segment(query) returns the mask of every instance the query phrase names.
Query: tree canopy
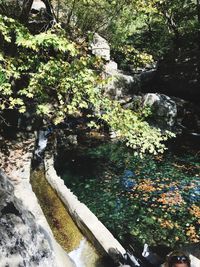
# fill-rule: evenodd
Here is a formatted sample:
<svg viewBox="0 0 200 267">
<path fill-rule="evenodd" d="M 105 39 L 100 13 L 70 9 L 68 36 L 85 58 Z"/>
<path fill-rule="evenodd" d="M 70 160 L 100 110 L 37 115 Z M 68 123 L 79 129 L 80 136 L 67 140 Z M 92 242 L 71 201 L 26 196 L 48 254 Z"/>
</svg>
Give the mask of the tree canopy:
<svg viewBox="0 0 200 267">
<path fill-rule="evenodd" d="M 166 1 L 151 0 L 146 1 L 130 0 L 117 1 L 83 0 L 79 1 L 75 0 L 68 1 L 62 0 L 53 1 L 43 0 L 46 10 L 41 10 L 37 16 L 43 16 L 39 23 L 35 21 L 35 15 L 30 12 L 33 1 L 8 1 L 0 0 L 0 115 L 1 125 L 7 124 L 5 114 L 13 109 L 18 115 L 30 112 L 33 116 L 41 118 L 46 124 L 58 124 L 64 121 L 67 116 L 82 116 L 86 113 L 89 118 L 90 125 L 94 126 L 103 121 L 109 125 L 123 140 L 140 154 L 162 152 L 164 148 L 163 141 L 173 134 L 149 125 L 145 120 L 145 112 L 123 109 L 119 103 L 102 95 L 102 87 L 106 85 L 102 75 L 103 65 L 102 59 L 95 57 L 88 52 L 88 46 L 86 42 L 88 33 L 98 32 L 110 41 L 113 57 L 119 61 L 124 60 L 136 66 L 144 66 L 165 53 L 171 49 L 177 49 L 182 46 L 187 47 L 198 46 L 199 22 L 199 1 L 186 0 Z M 93 110 L 93 114 L 86 111 Z"/>
</svg>

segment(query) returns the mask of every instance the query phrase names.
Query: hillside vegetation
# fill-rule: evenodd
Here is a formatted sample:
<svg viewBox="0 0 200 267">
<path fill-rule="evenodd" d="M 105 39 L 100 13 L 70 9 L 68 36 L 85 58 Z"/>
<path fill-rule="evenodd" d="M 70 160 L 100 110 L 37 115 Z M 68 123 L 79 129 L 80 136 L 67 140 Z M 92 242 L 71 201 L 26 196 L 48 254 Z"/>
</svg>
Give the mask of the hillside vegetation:
<svg viewBox="0 0 200 267">
<path fill-rule="evenodd" d="M 170 51 L 177 51 L 194 47 L 198 49 L 200 14 L 200 6 L 199 1 L 161 1 L 155 0 L 149 1 L 125 0 L 121 1 L 95 0 L 51 1 L 47 0 L 39 1 L 16 1 L 12 0 L 8 1 L 0 0 L 0 116 L 1 132 L 3 136 L 5 128 L 19 127 L 20 121 L 25 121 L 25 125 L 30 124 L 33 130 L 52 125 L 59 125 L 69 118 L 86 116 L 90 127 L 99 127 L 104 123 L 118 134 L 117 135 L 138 153 L 142 155 L 149 152 L 155 154 L 163 151 L 165 147 L 163 141 L 167 140 L 173 134 L 151 126 L 144 120 L 149 112 L 141 107 L 137 112 L 125 109 L 117 102 L 102 95 L 102 89 L 106 82 L 103 77 L 104 60 L 92 55 L 88 49 L 93 33 L 98 32 L 110 42 L 112 55 L 119 65 L 130 64 L 135 68 L 144 67 L 149 63 L 162 57 Z M 43 7 L 37 10 L 31 8 L 34 3 L 39 4 L 43 3 Z"/>
</svg>

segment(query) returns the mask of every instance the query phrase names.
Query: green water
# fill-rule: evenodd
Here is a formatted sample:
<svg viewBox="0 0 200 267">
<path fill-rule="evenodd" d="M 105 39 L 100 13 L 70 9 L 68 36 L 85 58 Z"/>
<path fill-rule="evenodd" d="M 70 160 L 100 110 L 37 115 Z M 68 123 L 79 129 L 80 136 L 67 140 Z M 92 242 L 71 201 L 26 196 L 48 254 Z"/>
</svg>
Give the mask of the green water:
<svg viewBox="0 0 200 267">
<path fill-rule="evenodd" d="M 197 145 L 185 140 L 176 140 L 177 143 L 171 144 L 171 149 L 163 155 L 155 157 L 149 156 L 143 159 L 134 157 L 132 151 L 122 145 L 114 143 L 105 143 L 96 145 L 87 143 L 81 144 L 77 147 L 59 152 L 56 164 L 56 168 L 64 180 L 66 185 L 77 195 L 79 199 L 87 205 L 114 235 L 117 238 L 126 246 L 130 240 L 142 245 L 146 242 L 152 246 L 157 245 L 169 246 L 172 248 L 188 243 L 195 243 L 200 241 L 200 149 Z"/>
</svg>

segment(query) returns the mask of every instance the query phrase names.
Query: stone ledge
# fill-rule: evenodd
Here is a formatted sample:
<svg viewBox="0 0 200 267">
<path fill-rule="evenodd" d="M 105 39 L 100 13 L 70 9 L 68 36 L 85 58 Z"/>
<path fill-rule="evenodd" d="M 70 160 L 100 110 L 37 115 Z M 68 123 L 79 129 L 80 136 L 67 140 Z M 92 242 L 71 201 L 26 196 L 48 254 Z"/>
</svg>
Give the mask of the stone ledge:
<svg viewBox="0 0 200 267">
<path fill-rule="evenodd" d="M 110 251 L 116 250 L 123 255 L 126 253 L 125 249 L 121 245 L 113 236 L 108 230 L 98 219 L 87 207 L 87 206 L 80 202 L 76 196 L 64 185 L 64 181 L 58 176 L 54 168 L 54 161 L 53 157 L 46 156 L 44 161 L 45 165 L 46 178 L 51 186 L 56 191 L 58 195 L 66 206 L 73 219 L 80 229 L 84 234 L 90 241 L 98 251 L 104 255 L 108 255 L 111 257 L 114 255 Z"/>
</svg>

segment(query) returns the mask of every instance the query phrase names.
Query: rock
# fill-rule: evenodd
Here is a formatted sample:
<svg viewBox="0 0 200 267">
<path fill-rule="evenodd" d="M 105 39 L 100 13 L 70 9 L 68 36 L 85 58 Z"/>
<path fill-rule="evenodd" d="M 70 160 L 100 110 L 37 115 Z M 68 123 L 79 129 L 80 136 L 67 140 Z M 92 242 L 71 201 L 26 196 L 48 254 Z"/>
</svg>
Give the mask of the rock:
<svg viewBox="0 0 200 267">
<path fill-rule="evenodd" d="M 39 12 L 40 12 L 41 9 L 46 9 L 46 7 L 43 1 L 39 0 L 34 0 L 31 8 L 31 13 L 34 9 L 34 11 Z"/>
<path fill-rule="evenodd" d="M 126 104 L 125 98 L 126 100 L 127 97 L 129 102 L 131 96 L 134 94 L 138 93 L 140 81 L 139 80 L 139 75 L 135 75 L 133 76 L 128 74 L 128 73 L 121 71 L 117 69 L 117 63 L 113 61 L 109 61 L 105 66 L 105 78 L 108 78 L 108 82 L 105 87 L 104 89 L 104 93 L 109 96 L 113 99 L 121 101 Z"/>
<path fill-rule="evenodd" d="M 5 5 L 5 3 L 4 2 L 5 7 L 2 12 L 8 16 L 15 18 L 20 18 L 21 15 L 24 8 L 27 3 L 26 4 L 24 3 L 29 1 L 17 0 L 19 1 L 13 0 L 7 0 Z M 31 7 L 30 13 L 33 14 L 39 13 L 43 10 L 46 10 L 46 6 L 42 0 L 34 0 Z M 1 12 L 1 7 L 0 10 Z"/>
<path fill-rule="evenodd" d="M 114 70 L 114 72 L 118 70 L 118 65 L 114 60 L 113 62 L 112 60 L 108 62 L 105 66 L 105 72 L 108 73 L 112 73 Z"/>
<path fill-rule="evenodd" d="M 100 34 L 95 33 L 91 44 L 90 44 L 92 52 L 94 55 L 99 56 L 103 58 L 108 61 L 110 60 L 110 47 L 108 42 L 104 38 L 99 35 Z"/>
<path fill-rule="evenodd" d="M 53 266 L 53 259 L 52 246 L 49 239 L 45 229 L 39 227 L 35 221 L 34 216 L 22 205 L 21 201 L 14 196 L 14 188 L 5 175 L 0 171 L 0 211 L 1 215 L 0 222 L 0 266 L 8 266 L 12 267 L 21 266 L 28 266 L 30 267 L 35 266 L 39 266 L 43 267 L 48 266 Z"/>
<path fill-rule="evenodd" d="M 108 78 L 108 82 L 104 88 L 104 93 L 109 96 L 113 99 L 123 101 L 125 100 L 122 100 L 131 94 L 133 95 L 139 91 L 140 78 L 140 74 L 136 74 L 133 76 L 128 73 L 118 70 L 118 66 L 116 62 L 110 60 L 110 47 L 107 41 L 95 32 L 92 43 L 90 44 L 91 48 L 93 54 L 101 57 L 108 61 L 105 65 L 104 72 L 104 78 Z"/>
<path fill-rule="evenodd" d="M 52 241 L 52 238 L 47 230 L 37 223 L 34 215 L 24 206 L 23 202 L 14 195 L 14 187 L 4 173 L 0 170 L 0 242 L 0 266 L 4 267 L 8 266 L 13 267 L 19 266 L 24 267 L 61 267 L 65 266 L 72 267 L 76 267 L 65 255 L 61 256 L 64 261 L 63 263 L 57 264 L 54 250 L 55 246 Z M 61 251 L 59 251 L 60 255 Z"/>
<path fill-rule="evenodd" d="M 195 104 L 177 97 L 169 97 L 165 95 L 161 94 L 148 93 L 142 97 L 142 102 L 139 96 L 136 97 L 136 100 L 140 101 L 145 106 L 151 106 L 153 114 L 150 116 L 153 123 L 159 127 L 165 127 L 173 128 L 178 135 L 182 133 L 192 135 L 198 138 L 200 137 L 200 107 Z M 133 106 L 134 108 L 134 101 L 124 106 L 130 108 Z"/>
<path fill-rule="evenodd" d="M 50 228 L 38 203 L 38 201 L 32 190 L 29 179 L 30 175 L 31 161 L 35 140 L 32 136 L 30 139 L 17 140 L 17 142 L 7 142 L 9 150 L 7 154 L 6 151 L 0 151 L 0 159 L 1 157 L 0 168 L 4 169 L 7 175 L 0 171 L 0 266 L 4 267 L 8 266 L 13 267 L 19 266 L 24 267 L 75 267 L 66 252 L 59 245 L 54 238 Z"/>
<path fill-rule="evenodd" d="M 133 96 L 129 99 L 126 99 L 129 101 L 124 102 L 124 103 L 120 101 L 120 102 L 123 106 L 126 109 L 130 109 L 134 111 L 137 111 L 143 104 L 143 96 L 139 95 L 135 95 Z"/>
<path fill-rule="evenodd" d="M 152 112 L 151 118 L 154 124 L 157 125 L 162 128 L 170 128 L 174 126 L 176 121 L 177 113 L 177 107 L 175 101 L 174 101 L 169 97 L 165 95 L 161 94 L 147 93 L 149 94 L 144 95 L 143 100 L 143 105 L 151 108 Z"/>
</svg>

